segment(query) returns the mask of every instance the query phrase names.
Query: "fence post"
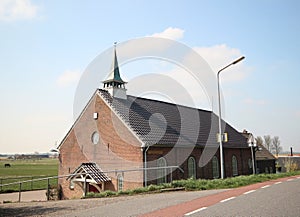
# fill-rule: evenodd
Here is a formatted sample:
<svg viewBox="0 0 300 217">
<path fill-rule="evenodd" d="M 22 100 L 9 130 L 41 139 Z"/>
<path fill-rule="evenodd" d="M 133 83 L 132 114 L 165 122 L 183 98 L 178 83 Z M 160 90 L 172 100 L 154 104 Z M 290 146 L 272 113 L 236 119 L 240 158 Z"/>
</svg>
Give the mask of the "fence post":
<svg viewBox="0 0 300 217">
<path fill-rule="evenodd" d="M 33 176 L 31 176 L 31 190 L 33 190 Z"/>
<path fill-rule="evenodd" d="M 47 182 L 47 201 L 49 201 L 50 195 L 50 182 L 48 177 Z"/>
<path fill-rule="evenodd" d="M 21 202 L 21 194 L 22 182 L 20 182 L 19 185 L 19 197 L 18 202 Z"/>
<path fill-rule="evenodd" d="M 3 185 L 2 180 L 4 179 L 1 178 L 0 180 L 1 184 L 0 182 L 1 186 L 1 192 L 2 190 L 2 183 Z"/>
</svg>

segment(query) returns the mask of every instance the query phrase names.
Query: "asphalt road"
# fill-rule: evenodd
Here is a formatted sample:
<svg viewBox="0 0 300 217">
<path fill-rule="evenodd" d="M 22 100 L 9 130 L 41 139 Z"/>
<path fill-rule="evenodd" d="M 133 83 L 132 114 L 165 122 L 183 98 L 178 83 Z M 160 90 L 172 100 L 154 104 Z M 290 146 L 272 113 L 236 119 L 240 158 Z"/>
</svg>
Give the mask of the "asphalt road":
<svg viewBox="0 0 300 217">
<path fill-rule="evenodd" d="M 201 216 L 300 216 L 300 176 L 268 181 L 234 189 L 230 189 L 192 192 L 186 192 L 182 191 L 157 194 L 150 194 L 109 198 L 58 201 L 42 202 L 32 202 L 4 204 L 0 204 L 0 216 L 61 216 L 78 216 L 82 217 L 103 216 L 111 217 L 116 216 L 164 217 Z"/>
<path fill-rule="evenodd" d="M 286 216 L 290 217 L 295 216 L 300 216 L 300 178 L 291 178 L 286 181 L 278 182 L 267 184 L 255 190 L 250 190 L 237 197 L 230 197 L 225 199 L 220 202 L 206 208 L 202 207 L 195 211 L 190 214 L 186 215 L 191 217 L 202 216 L 270 216 Z"/>
<path fill-rule="evenodd" d="M 102 206 L 99 206 L 68 214 L 62 216 L 67 217 L 72 217 L 76 216 L 85 217 L 105 217 L 121 217 L 138 216 L 150 212 L 179 204 L 181 204 L 200 197 L 204 197 L 222 192 L 227 190 L 221 190 L 199 191 L 189 192 L 181 191 L 156 194 L 139 195 L 114 203 L 106 204 Z"/>
</svg>

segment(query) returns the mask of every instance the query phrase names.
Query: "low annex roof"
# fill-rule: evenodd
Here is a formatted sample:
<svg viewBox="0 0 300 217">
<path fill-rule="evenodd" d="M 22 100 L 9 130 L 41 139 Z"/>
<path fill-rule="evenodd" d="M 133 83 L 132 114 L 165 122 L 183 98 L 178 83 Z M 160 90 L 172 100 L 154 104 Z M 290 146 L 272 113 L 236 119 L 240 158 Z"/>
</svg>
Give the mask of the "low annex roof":
<svg viewBox="0 0 300 217">
<path fill-rule="evenodd" d="M 255 152 L 255 156 L 256 160 L 260 161 L 261 160 L 276 160 L 276 159 L 273 154 L 268 151 L 263 145 L 259 144 L 256 145 L 260 148 L 260 150 Z M 248 139 L 250 135 L 250 133 L 248 133 L 245 129 L 243 133 L 242 131 L 242 135 L 248 140 Z"/>
<path fill-rule="evenodd" d="M 276 160 L 275 156 L 266 149 L 263 145 L 259 144 L 258 145 L 261 149 L 261 150 L 256 152 L 255 155 L 256 160 Z"/>
<path fill-rule="evenodd" d="M 82 163 L 72 174 L 72 175 L 67 178 L 70 179 L 74 179 L 77 181 L 85 181 L 83 180 L 87 178 L 89 179 L 88 182 L 92 182 L 93 183 L 98 184 L 102 182 L 107 182 L 112 180 L 105 174 L 103 172 L 97 165 L 96 163 Z"/>
<path fill-rule="evenodd" d="M 98 89 L 99 93 L 104 99 L 115 111 L 123 120 L 139 137 L 147 145 L 151 145 L 174 146 L 175 144 L 181 146 L 193 145 L 200 146 L 218 146 L 217 138 L 218 128 L 218 116 L 213 113 L 213 112 L 175 104 L 161 101 L 127 95 L 127 99 L 113 98 L 111 96 L 106 90 Z M 228 141 L 223 143 L 223 146 L 229 148 L 248 148 L 247 139 L 227 123 L 222 120 L 222 125 L 225 126 L 225 131 L 228 135 Z"/>
</svg>

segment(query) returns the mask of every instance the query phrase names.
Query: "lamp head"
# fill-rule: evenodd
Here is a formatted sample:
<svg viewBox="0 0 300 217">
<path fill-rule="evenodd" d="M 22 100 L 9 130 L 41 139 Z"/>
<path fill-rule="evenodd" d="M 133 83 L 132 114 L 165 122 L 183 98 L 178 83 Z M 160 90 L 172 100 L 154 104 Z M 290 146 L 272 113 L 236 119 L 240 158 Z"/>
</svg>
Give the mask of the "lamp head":
<svg viewBox="0 0 300 217">
<path fill-rule="evenodd" d="M 244 58 L 245 60 L 245 56 L 243 56 L 233 62 L 232 63 L 233 65 L 243 60 Z"/>
</svg>

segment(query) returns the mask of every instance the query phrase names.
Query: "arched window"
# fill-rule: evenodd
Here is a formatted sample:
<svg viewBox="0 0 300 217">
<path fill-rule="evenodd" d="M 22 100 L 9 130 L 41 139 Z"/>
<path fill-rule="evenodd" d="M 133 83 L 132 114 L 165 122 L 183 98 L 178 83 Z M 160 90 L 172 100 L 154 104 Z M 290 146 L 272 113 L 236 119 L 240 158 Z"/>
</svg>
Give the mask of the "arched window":
<svg viewBox="0 0 300 217">
<path fill-rule="evenodd" d="M 233 176 L 237 176 L 238 174 L 238 166 L 237 159 L 235 155 L 233 155 L 232 158 L 232 174 Z"/>
<path fill-rule="evenodd" d="M 193 157 L 189 157 L 188 162 L 188 178 L 194 178 L 195 180 L 196 176 L 196 165 L 195 158 Z"/>
<path fill-rule="evenodd" d="M 118 191 L 122 191 L 123 189 L 123 175 L 121 174 L 120 173 L 117 177 Z"/>
<path fill-rule="evenodd" d="M 157 184 L 159 184 L 166 183 L 167 181 L 167 176 L 166 178 L 167 173 L 167 169 L 165 168 L 160 168 L 162 169 L 157 169 Z M 162 157 L 158 159 L 157 163 L 157 167 L 166 167 L 167 165 L 165 158 Z"/>
<path fill-rule="evenodd" d="M 219 178 L 219 162 L 217 157 L 215 155 L 212 159 L 212 164 L 213 178 Z"/>
<path fill-rule="evenodd" d="M 248 161 L 248 165 L 249 169 L 252 169 L 252 159 L 249 158 Z"/>
</svg>

